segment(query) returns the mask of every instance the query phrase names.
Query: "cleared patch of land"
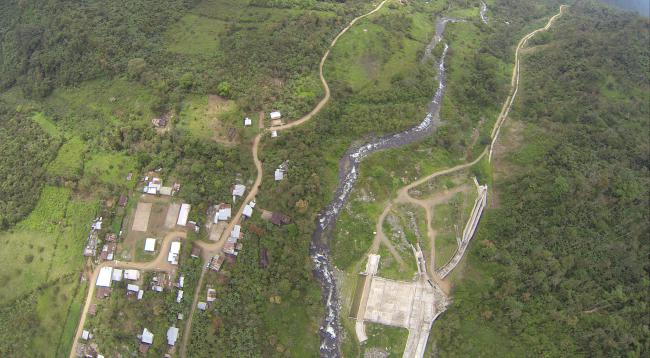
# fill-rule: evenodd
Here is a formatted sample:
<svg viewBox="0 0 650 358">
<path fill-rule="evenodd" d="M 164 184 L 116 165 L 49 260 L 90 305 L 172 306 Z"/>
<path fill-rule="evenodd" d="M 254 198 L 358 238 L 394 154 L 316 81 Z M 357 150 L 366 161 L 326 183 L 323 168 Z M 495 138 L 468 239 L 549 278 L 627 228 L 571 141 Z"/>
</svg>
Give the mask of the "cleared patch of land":
<svg viewBox="0 0 650 358">
<path fill-rule="evenodd" d="M 149 219 L 151 212 L 152 207 L 152 203 L 139 202 L 136 210 L 133 222 L 132 229 L 134 231 L 146 232 L 147 230 Z"/>
</svg>

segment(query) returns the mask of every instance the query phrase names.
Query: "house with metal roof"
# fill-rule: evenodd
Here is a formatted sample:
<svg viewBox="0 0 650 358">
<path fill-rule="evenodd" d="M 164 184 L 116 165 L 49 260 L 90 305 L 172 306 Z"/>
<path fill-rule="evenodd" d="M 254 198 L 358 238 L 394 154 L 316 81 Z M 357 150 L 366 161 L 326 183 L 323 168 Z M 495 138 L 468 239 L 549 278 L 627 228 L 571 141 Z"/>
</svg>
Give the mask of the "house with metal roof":
<svg viewBox="0 0 650 358">
<path fill-rule="evenodd" d="M 178 264 L 178 259 L 180 252 L 181 243 L 179 241 L 175 241 L 171 243 L 170 250 L 168 256 L 168 260 L 171 264 L 176 265 Z"/>
<path fill-rule="evenodd" d="M 186 226 L 187 224 L 189 213 L 191 208 L 190 204 L 183 203 L 181 206 L 177 222 L 177 225 L 182 226 Z"/>
<path fill-rule="evenodd" d="M 102 267 L 100 270 L 98 277 L 97 276 L 96 286 L 103 287 L 111 287 L 113 268 L 111 267 Z"/>
<path fill-rule="evenodd" d="M 174 346 L 178 338 L 178 335 L 179 329 L 175 327 L 169 327 L 168 331 L 167 332 L 167 337 L 168 345 L 173 346 Z"/>
<path fill-rule="evenodd" d="M 146 328 L 145 327 L 141 336 L 141 342 L 147 344 L 152 344 L 154 336 L 152 332 L 151 332 Z"/>
<path fill-rule="evenodd" d="M 125 279 L 130 280 L 138 280 L 140 277 L 140 271 L 135 269 L 127 269 L 125 270 L 124 271 L 124 275 Z"/>
<path fill-rule="evenodd" d="M 154 238 L 147 238 L 145 241 L 144 251 L 149 252 L 153 252 L 155 251 L 156 239 Z"/>
</svg>

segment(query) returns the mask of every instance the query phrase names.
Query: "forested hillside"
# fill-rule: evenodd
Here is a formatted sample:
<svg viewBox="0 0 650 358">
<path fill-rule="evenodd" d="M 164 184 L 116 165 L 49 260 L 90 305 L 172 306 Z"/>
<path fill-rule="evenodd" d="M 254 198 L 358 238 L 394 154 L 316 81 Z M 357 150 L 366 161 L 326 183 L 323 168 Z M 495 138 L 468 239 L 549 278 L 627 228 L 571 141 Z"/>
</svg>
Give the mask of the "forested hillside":
<svg viewBox="0 0 650 358">
<path fill-rule="evenodd" d="M 609 9 L 592 2 L 579 2 L 571 7 L 551 32 L 532 41 L 523 59 L 522 75 L 523 85 L 508 129 L 502 137 L 506 147 L 496 165 L 494 207 L 485 213 L 464 271 L 455 277 L 457 284 L 451 309 L 434 325 L 433 346 L 442 356 L 616 356 L 647 357 L 650 343 L 648 339 L 649 245 L 648 191 L 650 187 L 648 154 L 649 88 L 649 24 L 646 19 Z"/>
<path fill-rule="evenodd" d="M 16 113 L 0 100 L 0 153 L 2 153 L 3 159 L 0 169 L 0 193 L 2 193 L 2 200 L 0 200 L 0 229 L 4 229 L 28 214 L 34 206 L 39 196 L 45 178 L 46 164 L 53 159 L 53 154 L 58 148 L 59 141 L 50 137 L 28 116 L 22 113 Z"/>
<path fill-rule="evenodd" d="M 635 11 L 646 17 L 650 17 L 650 0 L 601 0 L 607 3 L 619 7 L 623 9 Z"/>
</svg>

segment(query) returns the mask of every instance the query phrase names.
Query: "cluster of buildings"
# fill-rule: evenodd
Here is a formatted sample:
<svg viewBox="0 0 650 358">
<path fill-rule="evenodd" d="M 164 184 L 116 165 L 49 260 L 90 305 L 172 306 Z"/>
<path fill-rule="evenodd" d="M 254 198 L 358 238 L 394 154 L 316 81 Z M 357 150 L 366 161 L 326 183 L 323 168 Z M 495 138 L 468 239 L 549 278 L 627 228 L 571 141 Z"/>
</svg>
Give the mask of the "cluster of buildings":
<svg viewBox="0 0 650 358">
<path fill-rule="evenodd" d="M 271 111 L 269 115 L 272 124 L 270 125 L 275 126 L 282 125 L 282 124 L 281 120 L 282 116 L 280 111 Z M 243 121 L 245 127 L 246 126 L 252 126 L 252 119 L 248 117 L 245 117 Z M 276 135 L 277 137 L 277 132 Z"/>
<path fill-rule="evenodd" d="M 138 335 L 138 339 L 140 340 L 139 351 L 142 355 L 146 354 L 153 343 L 154 339 L 154 334 L 145 327 L 143 330 L 142 334 Z M 172 326 L 167 329 L 166 336 L 168 346 L 173 347 L 176 343 L 178 339 L 179 334 L 179 330 L 176 326 Z"/>
<path fill-rule="evenodd" d="M 163 186 L 161 179 L 157 177 L 153 177 L 145 176 L 144 179 L 145 185 L 143 188 L 143 193 L 153 195 L 174 196 L 180 189 L 180 184 L 176 182 L 171 186 Z"/>
<path fill-rule="evenodd" d="M 93 222 L 87 239 L 87 243 L 84 249 L 84 256 L 89 257 L 95 257 L 96 253 L 99 242 L 99 233 L 102 228 L 102 222 L 103 218 L 98 216 Z"/>
<path fill-rule="evenodd" d="M 133 269 L 119 269 L 107 266 L 101 268 L 96 280 L 96 296 L 99 300 L 110 296 L 112 290 L 113 282 L 121 282 L 122 280 L 137 281 L 140 279 L 140 271 Z M 138 285 L 131 283 L 127 283 L 127 295 L 137 295 L 138 300 L 142 299 L 143 292 Z"/>
<path fill-rule="evenodd" d="M 126 285 L 126 295 L 139 300 L 143 299 L 144 291 L 141 287 L 141 275 L 139 270 L 133 269 L 120 269 L 107 266 L 101 268 L 97 277 L 96 283 L 96 297 L 100 299 L 106 298 L 110 295 L 114 282 L 128 281 Z M 165 272 L 161 272 L 154 275 L 149 283 L 150 290 L 153 292 L 163 292 L 164 288 L 174 286 L 178 288 L 177 301 L 179 304 L 183 298 L 184 276 L 180 276 L 178 282 L 174 284 L 171 279 L 171 275 Z M 140 341 L 139 349 L 140 353 L 145 354 L 153 343 L 154 334 L 145 327 L 142 334 L 137 336 Z M 171 348 L 176 344 L 179 332 L 178 328 L 171 326 L 167 331 L 167 343 Z M 94 337 L 89 331 L 83 330 L 81 339 L 85 341 L 89 341 Z M 88 313 L 91 315 L 96 315 L 98 305 L 94 304 L 89 307 Z M 83 345 L 82 349 L 87 352 L 90 348 Z M 179 314 L 179 320 L 183 316 Z"/>
</svg>

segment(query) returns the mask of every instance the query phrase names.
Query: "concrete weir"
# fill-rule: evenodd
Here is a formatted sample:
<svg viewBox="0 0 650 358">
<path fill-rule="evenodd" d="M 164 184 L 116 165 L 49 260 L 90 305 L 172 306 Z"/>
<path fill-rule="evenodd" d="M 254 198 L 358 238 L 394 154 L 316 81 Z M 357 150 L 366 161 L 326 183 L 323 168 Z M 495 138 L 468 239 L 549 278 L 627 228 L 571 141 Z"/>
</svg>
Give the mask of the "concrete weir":
<svg viewBox="0 0 650 358">
<path fill-rule="evenodd" d="M 449 302 L 446 296 L 440 288 L 429 280 L 426 271 L 420 272 L 415 280 L 411 282 L 393 280 L 375 276 L 379 255 L 369 255 L 367 267 L 375 266 L 375 271 L 365 271 L 366 278 L 362 292 L 357 292 L 361 297 L 356 316 L 355 332 L 360 342 L 366 341 L 365 322 L 370 322 L 409 329 L 409 333 L 403 357 L 423 357 L 429 333 L 433 323 L 437 316 L 445 310 Z"/>
</svg>

